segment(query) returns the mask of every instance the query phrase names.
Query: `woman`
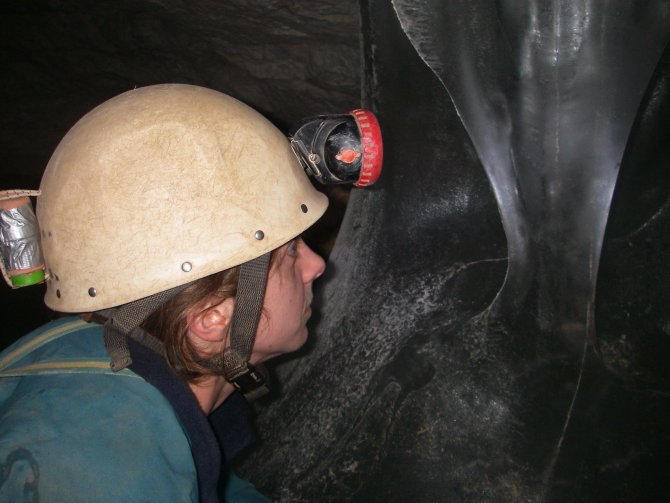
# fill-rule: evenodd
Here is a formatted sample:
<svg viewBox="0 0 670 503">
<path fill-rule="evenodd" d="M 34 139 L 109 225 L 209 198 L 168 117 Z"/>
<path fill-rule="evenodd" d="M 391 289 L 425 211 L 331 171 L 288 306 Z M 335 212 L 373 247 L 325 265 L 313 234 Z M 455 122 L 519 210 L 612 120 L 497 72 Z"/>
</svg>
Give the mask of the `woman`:
<svg viewBox="0 0 670 503">
<path fill-rule="evenodd" d="M 0 501 L 120 501 L 218 501 L 225 498 L 263 498 L 226 469 L 233 457 L 253 440 L 246 422 L 248 407 L 242 396 L 252 399 L 266 391 L 266 384 L 259 364 L 274 356 L 296 350 L 306 341 L 313 282 L 324 272 L 324 262 L 298 237 L 326 211 L 327 198 L 314 190 L 284 136 L 264 118 L 240 102 L 212 90 L 177 84 L 136 89 L 107 101 L 82 118 L 59 144 L 44 173 L 36 206 L 47 280 L 46 304 L 57 312 L 90 314 L 64 317 L 21 339 L 0 356 Z"/>
</svg>

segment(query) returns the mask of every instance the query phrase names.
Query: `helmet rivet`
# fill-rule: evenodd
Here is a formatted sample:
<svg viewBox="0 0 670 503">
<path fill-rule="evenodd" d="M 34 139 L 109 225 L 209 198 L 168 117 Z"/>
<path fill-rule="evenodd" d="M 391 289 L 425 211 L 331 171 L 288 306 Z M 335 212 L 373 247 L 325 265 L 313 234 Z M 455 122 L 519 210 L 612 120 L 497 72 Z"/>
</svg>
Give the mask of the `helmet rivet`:
<svg viewBox="0 0 670 503">
<path fill-rule="evenodd" d="M 56 293 L 57 298 L 61 298 L 61 293 L 59 289 L 58 290 L 57 288 Z"/>
<path fill-rule="evenodd" d="M 182 271 L 186 272 L 190 272 L 192 269 L 192 264 L 189 262 L 184 262 L 181 266 Z"/>
<path fill-rule="evenodd" d="M 303 213 L 307 213 L 308 212 L 308 208 L 307 205 L 303 204 L 301 204 L 301 209 Z"/>
<path fill-rule="evenodd" d="M 96 288 L 92 287 L 90 289 L 89 287 L 88 293 L 90 297 L 95 297 L 97 294 Z"/>
<path fill-rule="evenodd" d="M 314 163 L 318 163 L 320 162 L 320 158 L 317 154 L 311 153 L 308 156 L 309 161 L 313 162 Z"/>
<path fill-rule="evenodd" d="M 264 239 L 264 232 L 261 230 L 257 230 L 254 235 L 255 239 L 259 240 L 259 241 Z"/>
</svg>

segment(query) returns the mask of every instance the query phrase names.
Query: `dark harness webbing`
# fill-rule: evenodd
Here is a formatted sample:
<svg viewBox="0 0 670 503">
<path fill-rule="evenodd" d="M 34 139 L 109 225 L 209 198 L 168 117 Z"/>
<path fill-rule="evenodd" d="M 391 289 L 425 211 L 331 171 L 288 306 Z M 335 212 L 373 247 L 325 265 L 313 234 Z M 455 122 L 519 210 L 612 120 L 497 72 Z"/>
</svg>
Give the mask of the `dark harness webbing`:
<svg viewBox="0 0 670 503">
<path fill-rule="evenodd" d="M 267 253 L 258 258 L 243 264 L 240 268 L 236 299 L 231 327 L 231 345 L 223 353 L 223 366 L 226 378 L 232 380 L 236 378 L 242 373 L 246 371 L 248 359 L 251 355 L 255 339 L 258 324 L 263 304 L 269 264 L 271 254 Z"/>
<path fill-rule="evenodd" d="M 99 311 L 95 313 L 106 319 L 104 326 L 104 343 L 111 360 L 109 365 L 113 371 L 118 371 L 128 367 L 132 362 L 128 345 L 127 336 L 131 337 L 159 354 L 164 355 L 162 342 L 141 330 L 139 326 L 157 309 L 191 284 L 187 283 L 145 298 L 117 307 Z"/>
</svg>

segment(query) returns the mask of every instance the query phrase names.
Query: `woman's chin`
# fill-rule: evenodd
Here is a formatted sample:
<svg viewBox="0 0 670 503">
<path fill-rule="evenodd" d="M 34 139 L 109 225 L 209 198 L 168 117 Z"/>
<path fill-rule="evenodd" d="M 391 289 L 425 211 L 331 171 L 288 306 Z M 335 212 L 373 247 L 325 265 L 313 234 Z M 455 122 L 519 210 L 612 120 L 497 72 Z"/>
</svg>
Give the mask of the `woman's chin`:
<svg viewBox="0 0 670 503">
<path fill-rule="evenodd" d="M 297 331 L 290 339 L 285 341 L 281 346 L 275 346 L 271 348 L 264 349 L 255 345 L 255 352 L 250 360 L 251 364 L 256 364 L 267 361 L 280 355 L 292 353 L 299 350 L 306 342 L 308 338 L 308 331 L 304 325 L 301 330 Z"/>
<path fill-rule="evenodd" d="M 299 350 L 306 342 L 308 338 L 308 331 L 306 327 L 303 327 L 301 331 L 298 333 L 294 339 L 294 346 L 292 350 L 291 348 L 291 352 L 293 352 Z"/>
<path fill-rule="evenodd" d="M 295 333 L 288 343 L 286 344 L 284 353 L 292 353 L 299 350 L 306 342 L 308 338 L 308 332 L 307 328 L 303 325 L 302 329 Z"/>
</svg>

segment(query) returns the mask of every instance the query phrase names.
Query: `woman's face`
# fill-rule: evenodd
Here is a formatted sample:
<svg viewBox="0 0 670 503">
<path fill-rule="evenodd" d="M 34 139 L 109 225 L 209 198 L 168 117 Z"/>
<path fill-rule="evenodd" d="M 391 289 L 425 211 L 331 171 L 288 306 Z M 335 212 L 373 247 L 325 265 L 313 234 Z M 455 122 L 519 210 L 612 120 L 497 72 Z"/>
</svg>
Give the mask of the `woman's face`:
<svg viewBox="0 0 670 503">
<path fill-rule="evenodd" d="M 325 261 L 310 249 L 300 238 L 296 238 L 278 249 L 268 276 L 264 304 L 250 361 L 255 364 L 279 355 L 297 350 L 304 344 L 307 338 L 306 324 L 311 314 L 312 284 L 315 279 L 322 275 L 325 269 Z"/>
</svg>

